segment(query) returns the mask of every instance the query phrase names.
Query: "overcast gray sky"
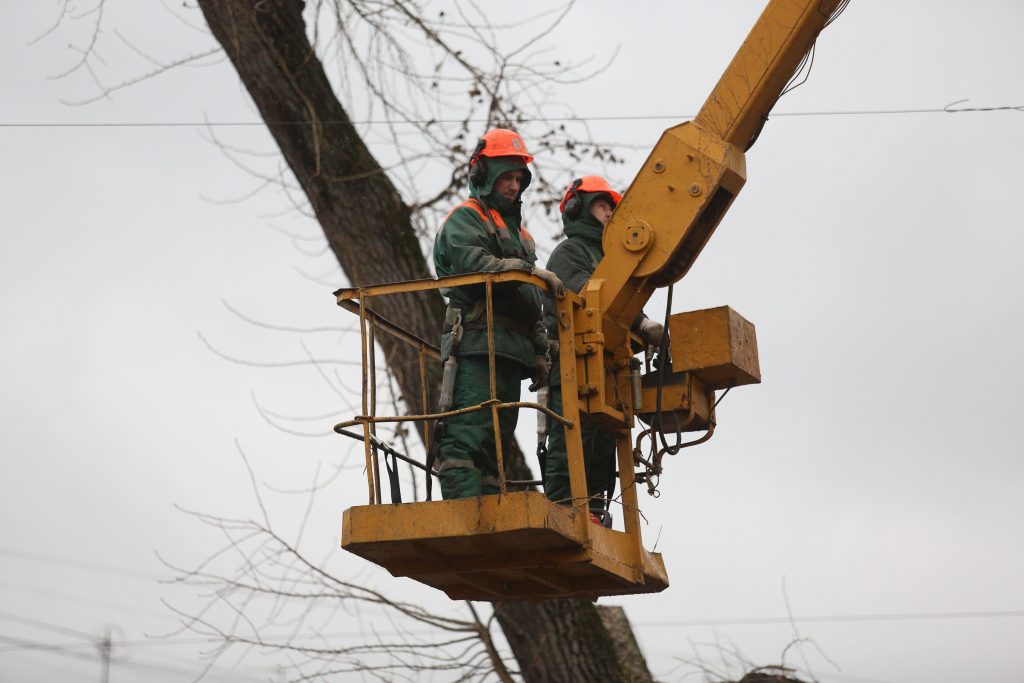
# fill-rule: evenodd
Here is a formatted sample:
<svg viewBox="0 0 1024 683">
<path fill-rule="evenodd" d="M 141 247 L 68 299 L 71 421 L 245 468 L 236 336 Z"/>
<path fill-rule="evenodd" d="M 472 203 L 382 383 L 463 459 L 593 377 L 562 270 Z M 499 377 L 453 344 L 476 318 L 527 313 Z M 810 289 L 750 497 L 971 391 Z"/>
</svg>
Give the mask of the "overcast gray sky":
<svg viewBox="0 0 1024 683">
<path fill-rule="evenodd" d="M 643 498 L 646 540 L 663 553 L 673 585 L 662 595 L 607 601 L 626 606 L 654 673 L 666 680 L 682 679 L 695 642 L 729 640 L 754 663 L 776 663 L 793 630 L 785 623 L 749 623 L 785 615 L 783 579 L 802 635 L 811 636 L 841 671 L 808 650 L 812 670 L 823 681 L 1020 681 L 1024 676 L 1023 404 L 1024 288 L 1017 261 L 1023 249 L 1024 111 L 995 113 L 775 116 L 748 157 L 748 184 L 689 276 L 675 290 L 676 311 L 728 304 L 756 324 L 764 384 L 735 390 L 721 405 L 719 430 L 710 443 L 670 461 L 658 501 Z M 260 480 L 285 490 L 310 484 L 316 467 L 343 464 L 349 443 L 283 435 L 258 416 L 252 396 L 274 411 L 295 416 L 350 412 L 311 367 L 259 368 L 220 359 L 201 339 L 232 357 L 266 363 L 304 360 L 305 349 L 328 358 L 356 358 L 351 335 L 276 333 L 232 315 L 223 302 L 257 320 L 306 328 L 349 324 L 330 292 L 344 283 L 310 220 L 286 213 L 286 198 L 272 191 L 235 203 L 255 185 L 194 127 L 3 127 L 0 372 L 2 376 L 0 583 L 0 677 L 6 680 L 90 681 L 99 676 L 98 659 L 86 643 L 108 626 L 128 642 L 173 630 L 176 621 L 161 599 L 194 605 L 190 592 L 155 581 L 169 575 L 153 551 L 187 566 L 217 547 L 219 540 L 174 506 L 248 517 L 257 510 L 235 441 L 246 451 Z M 901 110 L 1024 105 L 1023 5 L 1015 0 L 976 2 L 855 0 L 820 40 L 810 81 L 780 101 L 777 113 Z M 583 117 L 694 114 L 754 21 L 762 2 L 583 2 L 550 40 L 552 56 L 620 53 L 614 64 L 592 82 L 557 93 Z M 89 78 L 50 79 L 74 63 L 71 32 L 30 44 L 56 17 L 57 3 L 0 2 L 2 123 L 256 121 L 230 64 L 178 69 L 83 108 L 60 104 L 96 92 Z M 210 38 L 168 19 L 162 7 L 112 5 L 108 9 L 107 39 L 115 28 L 162 59 L 200 51 Z M 198 644 L 122 646 L 111 680 L 187 680 L 199 670 Z M 361 475 L 354 460 L 315 505 L 306 541 L 331 554 L 342 509 L 365 499 Z M 661 130 L 677 121 L 624 119 L 591 123 L 595 137 L 633 144 L 615 181 L 626 184 Z M 446 609 L 444 598 L 337 552 L 329 561 L 337 571 Z M 225 661 L 209 680 L 245 680 L 273 675 L 272 662 L 255 654 L 230 671 Z M 229 143 L 273 152 L 269 136 L 256 127 L 217 131 Z M 286 495 L 270 498 L 285 527 L 297 527 L 303 505 Z M 114 51 L 104 55 L 114 81 L 146 70 Z M 557 226 L 537 215 L 530 230 L 549 246 Z M 329 417 L 290 425 L 322 435 L 334 421 Z M 60 650 L 32 651 L 31 643 L 59 644 Z M 660 316 L 664 298 L 658 295 L 648 309 Z M 339 622 L 337 632 L 370 627 Z"/>
</svg>

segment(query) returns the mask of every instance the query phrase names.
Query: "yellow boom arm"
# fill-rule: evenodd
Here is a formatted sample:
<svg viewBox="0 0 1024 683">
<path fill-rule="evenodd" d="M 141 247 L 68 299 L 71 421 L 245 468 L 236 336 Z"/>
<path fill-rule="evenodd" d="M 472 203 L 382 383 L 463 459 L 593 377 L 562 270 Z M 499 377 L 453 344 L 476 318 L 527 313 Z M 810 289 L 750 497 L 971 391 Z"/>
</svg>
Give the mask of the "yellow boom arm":
<svg viewBox="0 0 1024 683">
<path fill-rule="evenodd" d="M 843 0 L 771 0 L 694 120 L 666 130 L 626 192 L 605 231 L 603 241 L 605 255 L 583 293 L 586 305 L 575 314 L 576 349 L 592 349 L 580 358 L 581 407 L 588 413 L 605 415 L 619 424 L 625 416 L 622 391 L 612 391 L 609 385 L 623 382 L 623 359 L 632 354 L 628 349 L 629 328 L 655 289 L 676 282 L 686 274 L 745 182 L 745 155 L 782 92 Z"/>
</svg>

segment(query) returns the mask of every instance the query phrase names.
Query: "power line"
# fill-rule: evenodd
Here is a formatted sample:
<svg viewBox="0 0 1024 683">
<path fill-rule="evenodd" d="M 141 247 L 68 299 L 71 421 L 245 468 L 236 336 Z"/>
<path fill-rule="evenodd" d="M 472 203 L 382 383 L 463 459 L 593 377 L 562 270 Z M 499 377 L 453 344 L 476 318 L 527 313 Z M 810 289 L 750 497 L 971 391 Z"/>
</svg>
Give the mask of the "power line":
<svg viewBox="0 0 1024 683">
<path fill-rule="evenodd" d="M 116 602 L 77 595 L 60 591 L 47 590 L 24 584 L 0 581 L 0 591 L 6 590 L 15 591 L 21 594 L 30 594 L 65 603 L 72 603 L 114 610 L 123 613 L 167 620 L 172 620 L 177 624 L 178 618 L 166 610 L 140 608 L 138 604 L 131 606 Z"/>
<path fill-rule="evenodd" d="M 793 617 L 792 620 L 807 623 L 888 621 L 909 620 L 968 619 L 977 618 L 1024 618 L 1024 610 L 1003 610 L 999 611 L 928 612 L 918 613 L 889 613 L 850 615 L 820 615 L 804 617 Z M 78 560 L 26 552 L 0 547 L 0 555 L 4 555 L 66 566 L 85 568 L 101 572 L 147 579 L 163 579 L 167 577 L 153 573 Z M 767 617 L 762 618 L 707 619 L 646 622 L 637 622 L 635 626 L 643 627 L 676 626 L 758 625 L 765 624 L 790 623 L 790 617 Z M 332 634 L 332 637 L 354 637 L 354 632 L 343 634 Z M 24 618 L 0 613 L 0 618 Z"/>
<path fill-rule="evenodd" d="M 403 629 L 399 630 L 350 631 L 301 636 L 272 634 L 260 636 L 264 645 L 282 648 L 291 646 L 300 647 L 311 641 L 328 641 L 336 639 L 343 639 L 391 636 L 424 636 L 437 632 L 430 629 Z M 190 645 L 221 645 L 226 639 L 212 636 L 188 638 L 174 637 L 149 638 L 144 640 L 119 640 L 114 643 L 121 647 L 163 648 Z M 95 636 L 85 633 L 71 634 L 87 640 L 46 644 L 48 649 L 74 650 L 89 647 L 95 647 Z M 19 645 L 5 646 L 0 645 L 0 653 L 27 649 Z M 43 622 L 34 622 L 52 630 L 60 629 L 61 627 Z"/>
<path fill-rule="evenodd" d="M 642 627 L 689 626 L 756 625 L 770 624 L 809 623 L 828 623 L 896 621 L 994 618 L 1024 618 L 1024 610 L 999 610 L 990 611 L 936 612 L 828 615 L 783 617 L 749 618 L 728 618 L 708 620 L 679 620 L 648 622 L 637 622 L 633 626 Z"/>
<path fill-rule="evenodd" d="M 941 108 L 908 109 L 866 110 L 813 111 L 805 112 L 781 112 L 770 114 L 769 118 L 777 117 L 804 116 L 838 116 L 861 115 L 887 115 L 910 114 L 939 113 L 957 114 L 962 113 L 980 113 L 1000 111 L 1016 111 L 1024 113 L 1024 105 L 1008 105 L 989 107 L 953 108 L 958 104 L 967 100 L 961 100 Z"/>
<path fill-rule="evenodd" d="M 799 616 L 707 619 L 634 622 L 633 626 L 642 628 L 674 626 L 711 626 L 788 624 L 792 622 L 807 623 L 839 623 L 893 621 L 969 619 L 986 618 L 1024 618 L 1024 610 L 982 611 L 854 614 Z M 85 639 L 87 642 L 51 644 L 46 647 L 56 649 L 76 649 L 93 643 L 93 635 L 58 625 L 12 614 L 0 612 L 0 619 L 16 622 Z M 205 637 L 201 638 L 178 638 L 119 641 L 118 645 L 138 647 L 191 645 L 196 644 L 209 644 L 219 642 L 216 638 Z M 315 636 L 322 639 L 360 637 L 367 635 L 362 632 L 346 632 Z M 0 651 L 18 649 L 9 646 Z M 274 639 L 268 638 L 267 643 Z"/>
<path fill-rule="evenodd" d="M 0 640 L 17 644 L 23 650 L 33 651 L 32 650 L 49 652 L 79 659 L 86 659 L 94 662 L 99 653 L 88 653 L 73 651 L 50 647 L 47 644 L 4 635 L 0 635 Z M 90 643 L 90 647 L 95 647 L 95 643 Z"/>
<path fill-rule="evenodd" d="M 151 580 L 166 580 L 169 576 L 156 573 L 120 567 L 87 561 L 53 556 L 0 547 L 0 556 L 6 556 L 63 566 L 74 567 L 114 575 Z"/>
<path fill-rule="evenodd" d="M 277 121 L 269 123 L 262 121 L 109 121 L 105 122 L 1 122 L 0 128 L 126 128 L 221 127 L 260 127 L 269 125 L 282 126 L 309 126 L 309 121 Z M 1024 105 L 1005 105 L 986 107 L 953 108 L 966 100 L 961 100 L 941 108 L 930 108 L 835 110 L 784 112 L 772 113 L 770 117 L 900 115 L 913 114 L 933 114 L 986 113 L 1000 111 L 1016 111 L 1024 113 Z M 576 117 L 528 117 L 517 119 L 516 123 L 546 123 L 661 120 L 687 120 L 695 118 L 695 114 L 653 114 L 649 115 L 619 115 Z M 477 123 L 488 123 L 488 120 L 434 119 L 395 121 L 374 119 L 359 121 L 345 121 L 325 120 L 319 121 L 319 125 L 419 125 Z"/>
<path fill-rule="evenodd" d="M 102 660 L 103 656 L 99 651 L 90 653 L 76 651 L 35 641 L 27 640 L 15 637 L 0 635 L 0 640 L 17 644 L 24 651 L 38 651 L 91 661 Z M 188 669 L 170 664 L 160 663 L 143 660 L 115 659 L 111 663 L 119 667 L 162 673 L 166 673 L 190 676 L 195 676 L 198 672 L 194 669 Z M 207 675 L 213 675 L 234 680 L 253 680 L 252 676 L 244 672 L 212 667 L 206 671 Z M 92 647 L 96 648 L 96 643 L 92 643 Z M 115 642 L 115 646 L 122 643 Z"/>
<path fill-rule="evenodd" d="M 207 637 L 203 638 L 178 638 L 162 640 L 118 640 L 113 643 L 121 648 L 130 647 L 136 648 L 140 647 L 147 648 L 154 646 L 159 647 L 201 645 L 217 645 L 223 643 L 222 639 Z M 70 642 L 42 644 L 27 646 L 16 645 L 0 646 L 0 653 L 11 651 L 17 651 L 25 649 L 79 650 L 86 648 L 95 648 L 95 640 Z M 5 637 L 0 634 L 0 638 Z"/>
<path fill-rule="evenodd" d="M 22 624 L 49 631 L 86 639 L 92 642 L 95 636 L 92 634 L 63 626 L 8 613 L 0 612 L 0 619 L 8 621 Z"/>
</svg>

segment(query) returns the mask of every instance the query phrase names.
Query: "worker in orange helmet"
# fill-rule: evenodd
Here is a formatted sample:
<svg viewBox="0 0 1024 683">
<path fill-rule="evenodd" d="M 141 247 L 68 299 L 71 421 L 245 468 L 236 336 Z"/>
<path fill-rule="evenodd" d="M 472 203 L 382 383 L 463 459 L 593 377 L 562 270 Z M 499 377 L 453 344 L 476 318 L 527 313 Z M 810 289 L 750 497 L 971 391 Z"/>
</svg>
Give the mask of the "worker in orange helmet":
<svg viewBox="0 0 1024 683">
<path fill-rule="evenodd" d="M 432 250 L 437 277 L 479 272 L 527 271 L 541 277 L 558 297 L 563 293 L 561 282 L 550 272 L 536 266 L 535 242 L 521 221 L 522 194 L 533 179 L 528 165 L 533 159 L 518 133 L 501 128 L 488 131 L 480 140 L 469 161 L 470 198 L 452 209 L 442 224 Z M 550 367 L 547 335 L 543 321 L 542 294 L 534 285 L 507 283 L 494 287 L 494 341 L 496 396 L 502 402 L 518 402 L 523 378 L 532 378 L 531 392 L 547 384 Z M 490 392 L 484 287 L 476 286 L 441 289 L 448 302 L 441 342 L 441 354 L 445 369 L 439 404 L 442 411 L 469 407 L 489 400 Z M 451 416 L 441 424 L 428 457 L 428 469 L 439 458 L 438 477 L 445 500 L 500 492 L 492 417 L 488 409 Z M 498 412 L 503 453 L 509 453 L 518 416 L 516 409 L 504 409 Z"/>
<path fill-rule="evenodd" d="M 581 293 L 604 255 L 602 243 L 603 232 L 622 197 L 601 176 L 583 176 L 572 181 L 565 191 L 560 208 L 566 239 L 556 246 L 547 263 L 548 268 L 573 292 Z M 607 507 L 615 486 L 616 439 L 584 419 L 581 426 L 587 485 L 592 520 L 610 527 L 611 517 Z M 544 456 L 543 475 L 545 492 L 550 500 L 571 505 L 571 498 L 564 427 L 556 421 L 548 431 L 546 448 L 539 449 Z M 641 314 L 631 327 L 650 346 L 661 346 L 663 326 Z M 553 363 L 547 404 L 560 415 L 563 409 L 558 354 L 553 352 Z M 553 298 L 544 302 L 547 327 L 553 346 L 557 346 L 557 328 Z"/>
</svg>

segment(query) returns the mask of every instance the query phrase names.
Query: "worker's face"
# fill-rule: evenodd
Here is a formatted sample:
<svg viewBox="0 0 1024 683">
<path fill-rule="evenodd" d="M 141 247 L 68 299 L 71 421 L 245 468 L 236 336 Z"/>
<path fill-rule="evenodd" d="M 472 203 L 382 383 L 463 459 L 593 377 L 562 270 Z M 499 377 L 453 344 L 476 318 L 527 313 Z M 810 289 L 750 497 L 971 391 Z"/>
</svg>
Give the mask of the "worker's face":
<svg viewBox="0 0 1024 683">
<path fill-rule="evenodd" d="M 518 196 L 522 188 L 524 177 L 524 171 L 520 169 L 505 172 L 499 175 L 495 181 L 493 191 L 496 194 L 510 200 L 515 200 Z"/>
<path fill-rule="evenodd" d="M 603 225 L 607 225 L 613 213 L 613 208 L 609 201 L 603 198 L 594 199 L 590 206 L 590 213 Z"/>
</svg>

